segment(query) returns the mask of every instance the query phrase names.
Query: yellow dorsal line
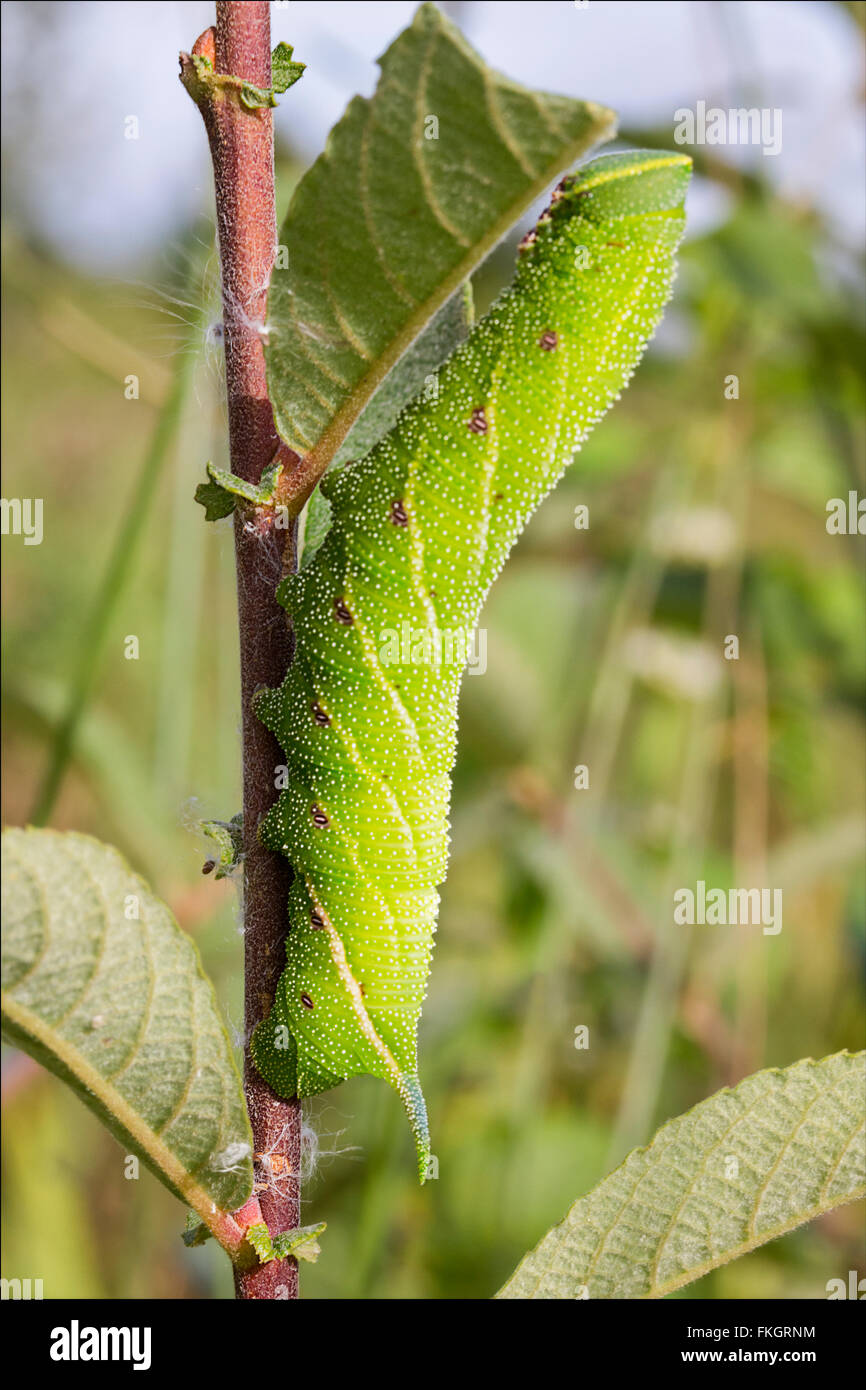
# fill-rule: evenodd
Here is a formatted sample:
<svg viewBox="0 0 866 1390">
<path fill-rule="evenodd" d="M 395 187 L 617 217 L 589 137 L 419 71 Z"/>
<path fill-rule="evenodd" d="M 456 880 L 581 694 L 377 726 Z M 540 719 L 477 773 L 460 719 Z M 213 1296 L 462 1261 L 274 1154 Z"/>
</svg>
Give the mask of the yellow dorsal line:
<svg viewBox="0 0 866 1390">
<path fill-rule="evenodd" d="M 611 169 L 597 171 L 582 182 L 576 182 L 570 191 L 577 192 L 586 191 L 609 182 L 662 168 L 684 167 L 691 162 L 688 156 L 671 154 L 647 161 L 624 165 Z"/>
<path fill-rule="evenodd" d="M 316 894 L 308 877 L 306 881 L 308 892 L 318 915 L 324 923 L 328 936 L 331 955 L 341 980 L 346 988 L 363 1034 L 380 1056 L 400 1088 L 403 1080 L 401 1070 L 387 1045 L 375 1029 L 364 1002 L 359 983 L 355 980 L 346 957 L 345 948 L 340 936 Z"/>
</svg>

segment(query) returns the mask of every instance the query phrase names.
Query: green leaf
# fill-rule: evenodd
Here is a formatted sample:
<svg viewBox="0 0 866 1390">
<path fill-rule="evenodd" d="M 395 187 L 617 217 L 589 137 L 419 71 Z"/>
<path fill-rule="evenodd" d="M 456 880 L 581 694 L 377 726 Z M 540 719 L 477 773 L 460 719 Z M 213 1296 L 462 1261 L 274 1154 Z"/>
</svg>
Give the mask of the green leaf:
<svg viewBox="0 0 866 1390">
<path fill-rule="evenodd" d="M 291 1255 L 312 1263 L 316 1262 L 321 1251 L 318 1238 L 326 1228 L 326 1223 L 322 1222 L 308 1227 L 298 1228 L 283 1232 L 274 1237 L 273 1246 L 276 1256 L 282 1258 Z"/>
<path fill-rule="evenodd" d="M 246 1237 L 262 1264 L 267 1263 L 277 1258 L 285 1258 L 291 1256 L 315 1263 L 321 1251 L 318 1238 L 326 1228 L 326 1223 L 322 1222 L 312 1226 L 292 1229 L 278 1234 L 272 1239 L 265 1223 L 260 1221 L 246 1228 Z"/>
<path fill-rule="evenodd" d="M 194 500 L 205 507 L 205 519 L 209 521 L 218 520 L 230 514 L 235 508 L 239 498 L 253 506 L 269 506 L 273 501 L 275 489 L 282 472 L 282 464 L 275 464 L 263 470 L 259 484 L 250 483 L 227 470 L 219 469 L 209 461 L 205 467 L 211 481 L 197 486 Z"/>
<path fill-rule="evenodd" d="M 466 281 L 435 315 L 432 321 L 406 352 L 371 398 L 334 457 L 332 466 L 336 469 L 352 460 L 364 458 L 394 426 L 401 411 L 420 394 L 435 392 L 438 382 L 438 370 L 466 338 L 474 322 L 474 308 L 471 282 Z"/>
<path fill-rule="evenodd" d="M 437 313 L 433 320 L 390 373 L 367 405 L 332 461 L 332 468 L 336 470 L 353 459 L 364 458 L 393 427 L 401 411 L 417 396 L 426 391 L 436 391 L 438 383 L 438 369 L 466 337 L 472 325 L 474 315 L 471 284 L 467 281 Z M 323 543 L 332 523 L 332 506 L 317 486 L 308 502 L 303 537 L 303 551 L 299 568 L 305 568 Z"/>
<path fill-rule="evenodd" d="M 194 496 L 194 500 L 205 508 L 205 520 L 210 521 L 217 521 L 233 513 L 237 498 L 213 480 L 197 485 Z"/>
<path fill-rule="evenodd" d="M 304 515 L 303 546 L 299 568 L 304 569 L 311 561 L 322 545 L 332 525 L 333 513 L 331 504 L 317 486 L 308 501 Z"/>
<path fill-rule="evenodd" d="M 306 64 L 292 61 L 293 48 L 282 41 L 272 52 L 272 86 L 266 89 L 233 75 L 216 73 L 211 60 L 205 55 L 181 55 L 182 66 L 181 79 L 193 98 L 200 105 L 222 95 L 234 93 L 246 110 L 277 107 L 276 95 L 283 93 L 298 81 L 304 72 Z"/>
<path fill-rule="evenodd" d="M 259 485 L 248 482 L 230 471 L 221 469 L 209 462 L 206 467 L 212 481 L 231 495 L 259 506 L 268 505 L 273 499 L 274 489 L 282 471 L 282 465 L 278 464 L 266 468 L 262 473 Z"/>
<path fill-rule="evenodd" d="M 186 1227 L 182 1235 L 183 1242 L 189 1249 L 205 1244 L 212 1234 L 191 1210 L 187 1215 Z"/>
<path fill-rule="evenodd" d="M 298 81 L 304 72 L 306 65 L 302 63 L 293 61 L 293 47 L 284 42 L 280 42 L 274 49 L 272 55 L 272 75 L 273 91 L 278 94 L 282 94 Z"/>
<path fill-rule="evenodd" d="M 785 1069 L 764 1070 L 720 1092 L 663 1126 L 647 1148 L 635 1150 L 614 1173 L 581 1199 L 524 1259 L 497 1298 L 658 1298 L 836 1206 L 866 1195 L 863 1102 L 866 1054 L 842 1053 L 816 1061 L 804 1059 Z"/>
<path fill-rule="evenodd" d="M 488 69 L 456 28 L 433 5 L 425 4 L 381 60 L 381 77 L 373 99 L 355 97 L 330 136 L 325 151 L 298 184 L 279 239 L 291 248 L 288 268 L 274 270 L 269 295 L 268 380 L 279 432 L 290 446 L 324 469 L 393 365 L 491 249 L 557 176 L 595 143 L 613 134 L 614 114 L 597 105 L 529 90 Z"/>
<path fill-rule="evenodd" d="M 261 1263 L 267 1263 L 276 1257 L 269 1232 L 265 1222 L 251 1224 L 246 1230 L 246 1237 L 258 1256 Z"/>
<path fill-rule="evenodd" d="M 261 107 L 277 107 L 276 95 L 284 93 L 299 80 L 305 70 L 306 64 L 292 61 L 293 47 L 281 41 L 274 49 L 271 56 L 272 70 L 272 88 L 260 88 L 248 82 L 242 82 L 239 89 L 240 99 L 243 105 L 251 110 Z"/>
<path fill-rule="evenodd" d="M 130 1153 L 134 1154 L 220 1238 L 220 1220 L 245 1202 L 253 1189 L 251 1134 L 239 1078 L 211 985 L 204 975 L 196 946 L 179 928 L 171 913 L 114 849 L 82 834 L 9 828 L 2 835 L 3 1031 L 7 1038 L 69 1084 Z"/>
</svg>

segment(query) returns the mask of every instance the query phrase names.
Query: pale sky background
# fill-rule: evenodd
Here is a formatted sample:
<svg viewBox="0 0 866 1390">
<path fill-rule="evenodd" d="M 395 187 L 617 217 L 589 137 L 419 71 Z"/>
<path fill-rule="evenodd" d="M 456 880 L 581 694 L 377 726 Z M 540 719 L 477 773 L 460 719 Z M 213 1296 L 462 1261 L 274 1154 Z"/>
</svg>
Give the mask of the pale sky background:
<svg viewBox="0 0 866 1390">
<path fill-rule="evenodd" d="M 727 147 L 718 151 L 734 162 L 760 162 L 781 189 L 819 205 L 839 238 L 856 247 L 866 234 L 863 48 L 854 20 L 827 0 L 597 0 L 582 8 L 566 0 L 468 0 L 443 5 L 489 62 L 525 84 L 599 101 L 618 110 L 623 124 L 656 124 L 670 129 L 673 148 L 674 111 L 703 99 L 708 105 L 777 107 L 782 109 L 782 151 L 777 157 L 765 157 L 757 147 Z M 149 261 L 201 209 L 211 210 L 210 170 L 202 126 L 177 79 L 177 56 L 213 18 L 214 6 L 204 0 L 35 0 L 4 0 L 3 9 L 3 164 L 8 214 L 36 229 L 58 255 L 87 270 L 122 275 Z M 310 162 L 353 93 L 372 93 L 377 77 L 376 58 L 411 18 L 416 4 L 291 0 L 273 5 L 273 40 L 286 39 L 309 68 L 301 82 L 280 101 L 275 128 Z M 690 200 L 690 235 L 698 234 L 725 214 L 721 192 L 698 184 Z M 124 139 L 124 117 L 139 117 L 140 139 Z"/>
</svg>

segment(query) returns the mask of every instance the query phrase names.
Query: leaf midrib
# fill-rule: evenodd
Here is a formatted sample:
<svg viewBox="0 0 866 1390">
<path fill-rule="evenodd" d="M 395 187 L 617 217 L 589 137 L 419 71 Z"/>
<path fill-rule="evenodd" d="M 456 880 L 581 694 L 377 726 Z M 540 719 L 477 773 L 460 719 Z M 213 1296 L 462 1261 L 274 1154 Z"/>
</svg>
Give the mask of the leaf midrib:
<svg viewBox="0 0 866 1390">
<path fill-rule="evenodd" d="M 35 1039 L 52 1055 L 58 1058 L 84 1089 L 92 1093 L 140 1147 L 164 1173 L 185 1202 L 193 1209 L 223 1247 L 230 1252 L 240 1247 L 243 1237 L 238 1226 L 236 1240 L 232 1228 L 236 1224 L 228 1213 L 217 1207 L 210 1196 L 191 1176 L 182 1163 L 150 1126 L 146 1124 L 116 1088 L 101 1075 L 82 1053 L 33 1012 L 15 1001 L 5 990 L 2 994 L 2 1012 L 19 1030 Z"/>
<path fill-rule="evenodd" d="M 517 222 L 527 209 L 570 163 L 583 146 L 576 143 L 574 150 L 543 170 L 532 183 L 528 196 L 526 191 L 507 208 L 428 297 L 422 302 L 351 392 L 306 457 L 307 486 L 292 503 L 299 504 L 308 498 L 365 406 L 389 372 L 443 305 Z"/>
<path fill-rule="evenodd" d="M 837 1198 L 828 1197 L 829 1190 L 849 1150 L 866 1127 L 866 1123 L 855 1124 L 855 1113 L 851 1112 L 851 1127 L 830 1172 L 823 1182 L 820 1199 L 813 1207 L 797 1212 L 777 1225 L 757 1232 L 754 1227 L 761 1198 L 768 1184 L 768 1178 L 756 1196 L 747 1239 L 697 1266 L 693 1266 L 660 1284 L 652 1276 L 649 1288 L 633 1297 L 644 1300 L 661 1298 L 814 1219 L 828 1212 L 866 1197 L 866 1180 L 855 1189 Z M 604 1239 L 593 1255 L 581 1282 L 586 1284 L 611 1234 L 649 1172 L 645 1170 L 640 1173 L 635 1185 L 619 1206 L 616 1217 L 605 1232 Z M 706 1174 L 707 1155 L 716 1151 L 735 1128 L 746 1120 L 763 1097 L 757 1096 L 733 1121 L 707 1152 L 689 1186 L 691 1192 L 698 1179 Z M 772 1172 L 776 1172 L 782 1157 L 814 1104 L 827 1095 L 820 1085 L 799 1117 L 792 1133 L 786 1137 L 782 1152 L 773 1164 Z M 676 1214 L 669 1220 L 667 1232 L 661 1241 L 652 1266 L 657 1269 L 661 1252 L 676 1228 Z M 523 1296 L 532 1300 L 550 1273 L 549 1265 L 540 1267 L 533 1291 Z M 645 1155 L 655 1147 L 667 1126 L 663 1126 L 646 1148 L 635 1150 L 635 1154 Z M 558 1227 L 553 1227 L 532 1253 L 537 1255 Z M 844 1099 L 837 1084 L 831 1088 L 832 1093 L 847 1110 Z M 516 1272 L 495 1296 L 500 1297 L 516 1276 Z M 657 1161 L 661 1165 L 665 1160 L 666 1149 L 661 1149 Z M 686 1117 L 680 1116 L 668 1124 L 674 1124 Z M 603 1297 L 617 1298 L 616 1291 Z M 593 1189 L 583 1200 L 590 1197 L 598 1189 Z M 685 1199 L 679 1204 L 678 1213 L 682 1210 Z M 565 1217 L 560 1227 L 570 1223 Z M 615 1175 L 610 1174 L 599 1187 Z"/>
</svg>

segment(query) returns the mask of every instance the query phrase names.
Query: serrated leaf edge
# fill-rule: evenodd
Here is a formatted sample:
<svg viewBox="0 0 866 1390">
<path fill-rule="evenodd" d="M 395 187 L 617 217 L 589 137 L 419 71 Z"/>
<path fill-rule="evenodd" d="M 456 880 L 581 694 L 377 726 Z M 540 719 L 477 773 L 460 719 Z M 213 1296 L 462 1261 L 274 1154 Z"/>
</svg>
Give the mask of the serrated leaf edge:
<svg viewBox="0 0 866 1390">
<path fill-rule="evenodd" d="M 786 1067 L 765 1068 L 743 1078 L 733 1086 L 722 1088 L 661 1125 L 648 1144 L 631 1150 L 618 1166 L 574 1201 L 562 1219 L 549 1229 L 521 1260 L 506 1282 L 493 1297 L 500 1298 L 525 1262 L 535 1255 L 548 1237 L 568 1223 L 571 1211 L 636 1157 L 652 1152 L 669 1127 L 682 1121 L 705 1104 L 722 1096 L 734 1094 L 744 1084 L 758 1080 L 762 1077 L 789 1075 L 795 1067 L 815 1067 L 842 1057 L 866 1060 L 866 1052 L 851 1053 L 847 1048 L 818 1060 L 811 1057 L 800 1059 Z M 836 1201 L 821 1203 L 791 1221 L 767 1230 L 725 1253 L 723 1257 L 693 1268 L 661 1285 L 656 1285 L 640 1297 L 646 1300 L 661 1298 L 671 1293 L 765 1244 L 834 1209 L 866 1197 L 866 1177 L 864 1182 L 853 1192 Z"/>
</svg>

